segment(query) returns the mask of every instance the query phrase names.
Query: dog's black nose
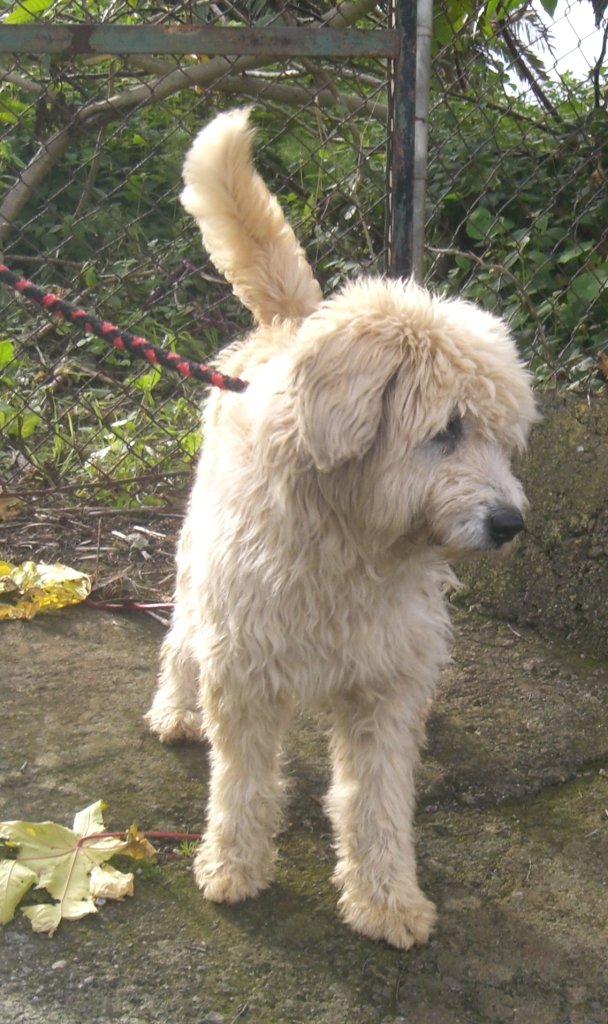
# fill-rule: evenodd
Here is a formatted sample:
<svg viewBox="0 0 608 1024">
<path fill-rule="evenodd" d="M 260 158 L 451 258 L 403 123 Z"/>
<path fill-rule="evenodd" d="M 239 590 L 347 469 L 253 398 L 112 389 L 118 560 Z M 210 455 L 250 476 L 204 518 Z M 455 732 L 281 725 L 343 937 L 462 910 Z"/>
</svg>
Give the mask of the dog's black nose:
<svg viewBox="0 0 608 1024">
<path fill-rule="evenodd" d="M 496 546 L 500 546 L 512 540 L 518 533 L 524 529 L 524 521 L 522 516 L 518 510 L 512 507 L 496 508 L 488 517 L 489 534 L 492 541 Z"/>
</svg>

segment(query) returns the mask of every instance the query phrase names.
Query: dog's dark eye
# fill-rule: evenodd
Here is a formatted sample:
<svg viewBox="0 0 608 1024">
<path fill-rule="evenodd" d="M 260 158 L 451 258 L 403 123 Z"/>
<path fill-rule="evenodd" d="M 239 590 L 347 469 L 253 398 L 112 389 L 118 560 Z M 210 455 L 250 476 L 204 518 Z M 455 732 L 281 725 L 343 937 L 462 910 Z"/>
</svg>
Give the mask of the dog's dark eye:
<svg viewBox="0 0 608 1024">
<path fill-rule="evenodd" d="M 459 414 L 455 413 L 450 419 L 446 427 L 435 435 L 432 439 L 433 444 L 442 448 L 444 452 L 449 453 L 453 451 L 463 435 L 463 423 L 462 418 Z"/>
</svg>

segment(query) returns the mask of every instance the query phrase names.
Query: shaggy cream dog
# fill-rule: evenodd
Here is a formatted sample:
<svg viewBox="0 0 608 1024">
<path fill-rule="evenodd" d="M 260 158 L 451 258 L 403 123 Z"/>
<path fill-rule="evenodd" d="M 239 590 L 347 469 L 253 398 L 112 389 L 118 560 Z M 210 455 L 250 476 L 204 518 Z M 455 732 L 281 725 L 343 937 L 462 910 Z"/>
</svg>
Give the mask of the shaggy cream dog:
<svg viewBox="0 0 608 1024">
<path fill-rule="evenodd" d="M 224 353 L 221 369 L 251 382 L 244 394 L 215 393 L 208 401 L 203 421 L 204 441 L 190 505 L 179 544 L 176 604 L 172 627 L 163 646 L 160 684 L 146 720 L 163 741 L 207 738 L 211 745 L 211 780 L 206 834 L 195 859 L 195 879 L 209 900 L 235 902 L 255 895 L 271 883 L 282 800 L 280 748 L 297 701 L 323 710 L 329 727 L 333 778 L 326 806 L 334 828 L 341 913 L 357 932 L 405 948 L 428 939 L 436 913 L 417 885 L 413 832 L 414 778 L 428 708 L 441 667 L 446 663 L 450 627 L 443 594 L 454 581 L 448 562 L 455 558 L 507 545 L 523 527 L 524 493 L 509 469 L 512 452 L 522 448 L 535 413 L 530 382 L 503 321 L 463 301 L 439 299 L 411 283 L 377 278 L 355 280 L 326 300 L 278 204 L 253 168 L 247 110 L 219 115 L 196 139 L 185 161 L 183 204 L 199 223 L 208 252 L 258 322 L 256 331 Z"/>
</svg>

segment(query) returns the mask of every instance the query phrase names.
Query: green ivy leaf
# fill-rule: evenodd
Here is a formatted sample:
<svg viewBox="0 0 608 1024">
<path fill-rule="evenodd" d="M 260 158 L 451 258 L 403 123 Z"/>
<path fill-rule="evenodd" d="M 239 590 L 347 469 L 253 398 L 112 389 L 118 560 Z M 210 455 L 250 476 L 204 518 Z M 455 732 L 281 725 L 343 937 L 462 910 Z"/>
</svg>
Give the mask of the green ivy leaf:
<svg viewBox="0 0 608 1024">
<path fill-rule="evenodd" d="M 608 271 L 599 268 L 595 271 L 588 271 L 580 275 L 573 280 L 570 285 L 572 293 L 587 303 L 591 303 L 595 301 L 603 290 L 608 275 Z"/>
<path fill-rule="evenodd" d="M 38 413 L 30 411 L 22 416 L 19 434 L 22 439 L 27 439 L 34 432 L 41 421 L 41 417 Z"/>
<path fill-rule="evenodd" d="M 0 366 L 3 366 L 12 361 L 14 357 L 14 346 L 12 342 L 8 340 L 0 340 Z"/>
<path fill-rule="evenodd" d="M 592 249 L 595 243 L 591 240 L 576 244 L 565 249 L 557 258 L 557 262 L 561 264 L 566 264 L 579 257 Z"/>
<path fill-rule="evenodd" d="M 27 23 L 36 20 L 36 16 L 48 10 L 53 4 L 54 0 L 20 0 L 20 2 L 11 13 L 6 16 L 3 20 L 3 24 L 12 24 Z"/>
<path fill-rule="evenodd" d="M 467 220 L 466 231 L 470 238 L 477 241 L 485 240 L 491 233 L 495 225 L 496 219 L 489 209 L 483 206 L 478 206 L 471 214 Z"/>
<path fill-rule="evenodd" d="M 553 17 L 557 8 L 558 0 L 540 0 L 542 7 L 549 16 Z"/>
</svg>

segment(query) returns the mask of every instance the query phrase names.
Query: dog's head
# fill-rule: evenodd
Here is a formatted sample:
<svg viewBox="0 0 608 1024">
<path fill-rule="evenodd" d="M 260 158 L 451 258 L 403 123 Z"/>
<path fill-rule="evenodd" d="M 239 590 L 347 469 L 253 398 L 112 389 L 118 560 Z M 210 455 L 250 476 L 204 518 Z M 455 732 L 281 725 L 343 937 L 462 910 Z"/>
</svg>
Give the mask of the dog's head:
<svg viewBox="0 0 608 1024">
<path fill-rule="evenodd" d="M 324 496 L 346 523 L 385 549 L 399 542 L 441 548 L 448 558 L 507 545 L 523 527 L 524 494 L 509 465 L 514 452 L 524 447 L 530 424 L 537 418 L 529 378 L 518 357 L 504 322 L 466 302 L 434 298 L 413 284 L 372 279 L 351 283 L 311 315 L 301 326 L 295 346 L 294 394 L 302 448 L 316 470 Z"/>
</svg>

